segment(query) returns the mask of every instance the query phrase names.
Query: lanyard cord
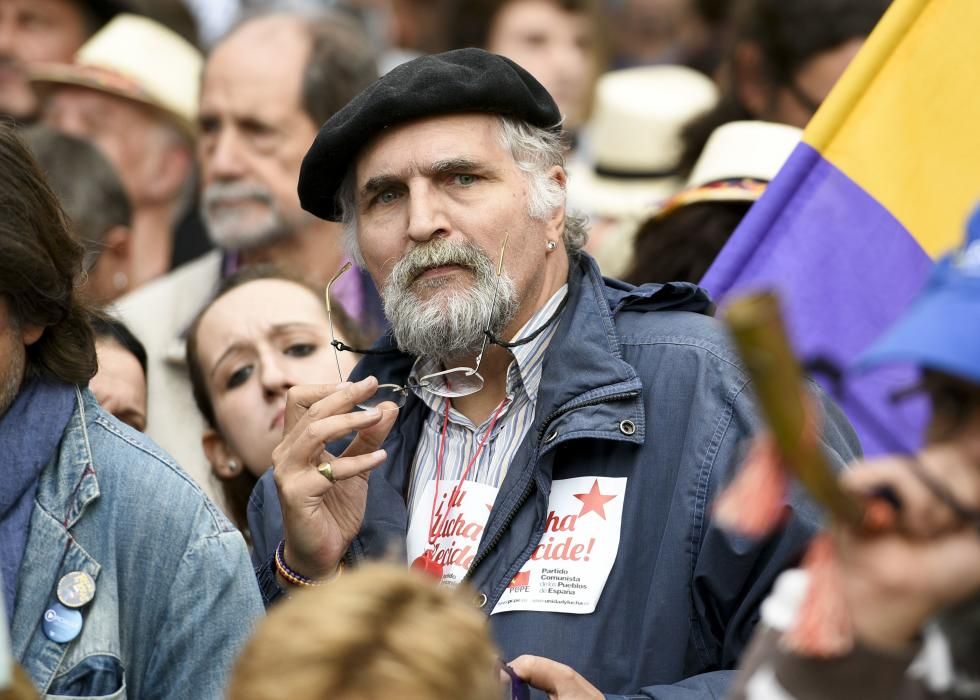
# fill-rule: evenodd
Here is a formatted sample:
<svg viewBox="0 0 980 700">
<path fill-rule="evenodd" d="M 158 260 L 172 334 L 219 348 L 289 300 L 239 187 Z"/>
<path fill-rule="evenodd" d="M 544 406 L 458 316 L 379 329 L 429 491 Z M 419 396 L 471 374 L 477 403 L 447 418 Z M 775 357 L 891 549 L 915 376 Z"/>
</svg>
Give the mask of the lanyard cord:
<svg viewBox="0 0 980 700">
<path fill-rule="evenodd" d="M 450 402 L 447 398 L 437 460 L 436 478 L 428 535 L 428 543 L 434 546 L 436 538 L 433 534 L 434 518 L 439 491 L 444 457 L 445 443 L 448 430 Z M 451 493 L 447 507 L 447 516 L 450 508 L 457 497 L 467 476 L 474 465 L 493 430 L 498 419 L 504 408 L 509 403 L 509 398 L 505 398 L 497 408 L 492 417 L 488 427 L 458 482 Z"/>
</svg>

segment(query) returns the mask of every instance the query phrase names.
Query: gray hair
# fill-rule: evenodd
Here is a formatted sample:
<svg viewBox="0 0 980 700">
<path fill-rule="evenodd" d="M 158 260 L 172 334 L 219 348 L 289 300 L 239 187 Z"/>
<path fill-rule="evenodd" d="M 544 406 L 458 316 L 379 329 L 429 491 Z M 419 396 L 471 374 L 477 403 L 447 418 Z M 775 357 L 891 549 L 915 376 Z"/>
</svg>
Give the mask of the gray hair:
<svg viewBox="0 0 980 700">
<path fill-rule="evenodd" d="M 564 167 L 564 149 L 560 134 L 552 130 L 532 126 L 526 122 L 499 115 L 500 128 L 498 133 L 499 143 L 510 151 L 519 169 L 525 174 L 528 185 L 528 214 L 533 219 L 543 219 L 566 202 L 566 190 L 547 174 L 555 165 Z M 356 182 L 355 167 L 351 164 L 337 193 L 337 200 L 343 225 L 345 246 L 351 258 L 363 266 L 363 260 L 357 241 Z M 575 255 L 584 247 L 588 237 L 585 217 L 567 210 L 565 217 L 564 243 L 569 256 Z"/>
<path fill-rule="evenodd" d="M 325 6 L 323 0 L 266 0 L 263 4 L 247 3 L 250 7 L 243 12 L 221 41 L 230 37 L 243 27 L 257 20 L 279 17 L 294 18 L 300 30 L 308 35 L 310 49 L 303 69 L 301 91 L 301 105 L 304 112 L 318 127 L 365 89 L 378 79 L 377 55 L 366 35 L 364 29 L 351 14 L 341 9 Z"/>
<path fill-rule="evenodd" d="M 50 127 L 38 124 L 24 130 L 21 134 L 48 178 L 48 182 L 58 197 L 72 224 L 72 228 L 85 247 L 84 269 L 88 271 L 93 267 L 103 249 L 103 238 L 108 231 L 117 226 L 130 226 L 132 222 L 132 204 L 116 169 L 92 142 L 56 130 Z"/>
</svg>

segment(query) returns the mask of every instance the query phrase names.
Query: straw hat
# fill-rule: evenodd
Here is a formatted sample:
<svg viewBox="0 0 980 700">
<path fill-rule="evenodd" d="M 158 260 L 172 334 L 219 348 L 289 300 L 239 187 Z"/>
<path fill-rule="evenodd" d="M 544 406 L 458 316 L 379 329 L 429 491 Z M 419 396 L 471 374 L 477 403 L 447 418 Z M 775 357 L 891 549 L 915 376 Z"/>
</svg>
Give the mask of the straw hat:
<svg viewBox="0 0 980 700">
<path fill-rule="evenodd" d="M 712 108 L 718 100 L 718 90 L 711 80 L 699 72 L 682 66 L 660 65 L 607 72 L 598 80 L 590 128 L 595 164 L 591 167 L 578 161 L 569 166 L 569 198 L 571 205 L 590 213 L 611 218 L 635 216 L 650 209 L 656 202 L 674 193 L 683 183 L 675 174 L 682 151 L 681 130 L 691 119 Z"/>
<path fill-rule="evenodd" d="M 192 45 L 162 24 L 148 18 L 126 13 L 119 14 L 88 40 L 79 50 L 72 64 L 37 64 L 30 69 L 30 80 L 41 87 L 60 84 L 80 86 L 130 99 L 156 108 L 173 120 L 190 136 L 195 134 L 200 78 L 203 62 L 202 54 Z"/>
<path fill-rule="evenodd" d="M 802 130 L 789 125 L 758 121 L 734 121 L 720 126 L 712 133 L 692 171 L 685 188 L 663 203 L 654 213 L 654 217 L 663 217 L 683 206 L 705 201 L 754 202 L 762 195 L 767 185 L 776 175 L 802 138 Z"/>
</svg>

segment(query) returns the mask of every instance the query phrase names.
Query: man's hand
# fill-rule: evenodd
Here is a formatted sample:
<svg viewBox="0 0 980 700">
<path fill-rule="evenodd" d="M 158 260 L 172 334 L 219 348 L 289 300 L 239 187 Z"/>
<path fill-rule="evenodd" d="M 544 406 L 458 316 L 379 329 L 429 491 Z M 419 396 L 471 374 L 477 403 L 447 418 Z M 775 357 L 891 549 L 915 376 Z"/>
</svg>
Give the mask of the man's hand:
<svg viewBox="0 0 980 700">
<path fill-rule="evenodd" d="M 857 636 L 868 645 L 882 650 L 898 652 L 905 650 L 921 631 L 925 623 L 939 611 L 980 592 L 980 532 L 963 522 L 949 506 L 933 494 L 920 477 L 911 470 L 904 457 L 889 457 L 872 461 L 849 472 L 844 478 L 845 485 L 856 492 L 865 493 L 884 486 L 896 494 L 902 505 L 898 515 L 899 522 L 894 532 L 868 535 L 837 527 L 835 537 L 840 554 L 845 595 Z M 933 446 L 923 451 L 918 465 L 928 478 L 955 496 L 962 506 L 975 509 L 980 503 L 980 471 L 952 446 Z"/>
<path fill-rule="evenodd" d="M 370 377 L 354 384 L 296 386 L 290 389 L 287 395 L 283 440 L 273 452 L 274 475 L 282 510 L 286 543 L 285 558 L 290 567 L 309 578 L 320 579 L 333 572 L 362 524 L 366 502 L 368 474 L 387 459 L 380 447 L 394 423 L 398 412 L 395 404 L 385 404 L 370 410 L 357 410 L 355 405 L 371 397 L 377 389 L 377 379 Z M 332 456 L 325 452 L 324 445 L 352 432 L 357 432 L 354 440 L 341 456 Z M 336 481 L 332 484 L 316 468 L 325 461 L 329 462 Z"/>
<path fill-rule="evenodd" d="M 508 664 L 516 674 L 531 686 L 547 693 L 549 700 L 603 700 L 604 695 L 573 669 L 565 665 L 543 657 L 528 655 L 522 655 Z"/>
</svg>

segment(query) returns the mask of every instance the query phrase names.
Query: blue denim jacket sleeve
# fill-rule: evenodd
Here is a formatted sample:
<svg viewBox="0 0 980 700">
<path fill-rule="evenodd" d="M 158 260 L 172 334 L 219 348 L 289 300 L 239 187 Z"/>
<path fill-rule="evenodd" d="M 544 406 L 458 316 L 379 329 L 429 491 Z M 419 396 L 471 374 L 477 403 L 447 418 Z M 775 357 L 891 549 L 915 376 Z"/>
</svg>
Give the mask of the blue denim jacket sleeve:
<svg viewBox="0 0 980 700">
<path fill-rule="evenodd" d="M 248 562 L 248 555 L 237 532 L 222 532 L 205 536 L 189 545 L 173 578 L 164 625 L 155 635 L 155 650 L 149 661 L 142 698 L 223 698 L 227 683 L 227 676 L 239 651 L 251 633 L 254 624 L 262 614 L 262 608 Z"/>
</svg>

